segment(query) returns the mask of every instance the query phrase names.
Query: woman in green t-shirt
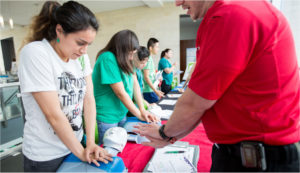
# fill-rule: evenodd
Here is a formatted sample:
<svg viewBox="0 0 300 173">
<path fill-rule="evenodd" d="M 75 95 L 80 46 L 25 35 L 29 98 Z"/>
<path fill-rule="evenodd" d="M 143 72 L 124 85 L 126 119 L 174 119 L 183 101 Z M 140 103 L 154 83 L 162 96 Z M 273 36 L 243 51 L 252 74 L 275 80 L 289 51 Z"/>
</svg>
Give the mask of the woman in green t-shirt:
<svg viewBox="0 0 300 173">
<path fill-rule="evenodd" d="M 173 72 L 176 66 L 176 62 L 171 65 L 172 64 L 168 61 L 172 58 L 173 54 L 172 50 L 168 48 L 161 52 L 161 58 L 159 62 L 158 69 L 159 70 L 163 70 L 163 75 L 162 73 L 163 79 L 161 87 L 161 91 L 165 93 L 166 94 L 171 91 L 171 87 L 173 79 Z"/>
<path fill-rule="evenodd" d="M 139 43 L 136 34 L 129 30 L 122 30 L 114 35 L 104 49 L 103 49 L 98 53 L 92 76 L 94 89 L 94 94 L 96 102 L 98 131 L 99 137 L 99 143 L 102 144 L 103 136 L 106 130 L 112 127 L 121 126 L 121 127 L 125 124 L 127 111 L 129 111 L 134 115 L 141 120 L 149 122 L 153 121 L 157 121 L 156 117 L 144 109 L 143 102 L 143 97 L 142 97 L 136 75 L 134 73 L 132 61 L 139 47 Z M 138 109 L 135 105 L 132 100 L 133 96 L 137 103 Z"/>
</svg>

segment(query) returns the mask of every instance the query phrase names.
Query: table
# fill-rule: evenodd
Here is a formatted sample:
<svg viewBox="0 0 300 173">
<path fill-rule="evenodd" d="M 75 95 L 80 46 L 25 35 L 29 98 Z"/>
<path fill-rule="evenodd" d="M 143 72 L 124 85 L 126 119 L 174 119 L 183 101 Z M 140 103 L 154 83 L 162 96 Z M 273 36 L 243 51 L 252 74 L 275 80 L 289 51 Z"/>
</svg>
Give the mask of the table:
<svg viewBox="0 0 300 173">
<path fill-rule="evenodd" d="M 128 172 L 142 172 L 145 167 L 151 158 L 155 150 L 154 148 L 130 142 L 128 142 L 123 151 L 123 152 L 118 155 L 118 156 L 122 157 L 126 167 L 128 168 Z M 209 141 L 207 137 L 202 123 L 200 123 L 197 128 L 195 128 L 193 132 L 192 132 L 180 141 L 186 141 L 190 143 L 192 145 L 199 145 L 200 149 L 200 155 L 197 167 L 198 172 L 209 172 L 211 164 L 211 152 L 213 143 Z M 173 106 L 167 105 L 163 105 L 161 109 L 172 109 L 175 107 Z M 163 99 L 172 99 L 174 98 L 170 98 L 166 97 Z M 166 123 L 166 121 L 162 121 L 162 124 Z M 170 92 L 170 94 L 174 93 L 178 93 L 173 91 L 174 92 Z"/>
</svg>

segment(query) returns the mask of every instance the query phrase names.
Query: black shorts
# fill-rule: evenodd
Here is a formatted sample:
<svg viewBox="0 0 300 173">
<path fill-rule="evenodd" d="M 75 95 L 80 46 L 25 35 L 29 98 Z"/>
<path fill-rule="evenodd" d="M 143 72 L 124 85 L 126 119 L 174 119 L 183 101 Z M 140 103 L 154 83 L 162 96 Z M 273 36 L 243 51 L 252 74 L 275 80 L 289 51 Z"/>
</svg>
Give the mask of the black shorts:
<svg viewBox="0 0 300 173">
<path fill-rule="evenodd" d="M 166 94 L 170 92 L 171 90 L 171 85 L 167 85 L 165 81 L 166 80 L 163 80 L 161 86 L 161 91 L 165 93 L 163 94 Z"/>
</svg>

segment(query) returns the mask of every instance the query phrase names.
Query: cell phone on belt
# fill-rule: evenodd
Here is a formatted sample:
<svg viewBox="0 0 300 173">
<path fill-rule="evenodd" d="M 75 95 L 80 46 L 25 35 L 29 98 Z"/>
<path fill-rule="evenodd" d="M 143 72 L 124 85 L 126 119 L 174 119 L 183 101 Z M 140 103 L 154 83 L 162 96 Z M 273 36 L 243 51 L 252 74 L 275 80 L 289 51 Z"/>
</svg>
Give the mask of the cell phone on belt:
<svg viewBox="0 0 300 173">
<path fill-rule="evenodd" d="M 266 160 L 265 155 L 265 150 L 263 144 L 259 142 L 245 141 L 246 142 L 241 142 L 240 148 L 241 154 L 242 164 L 244 167 L 251 168 L 257 168 L 262 171 L 266 170 L 267 168 Z"/>
</svg>

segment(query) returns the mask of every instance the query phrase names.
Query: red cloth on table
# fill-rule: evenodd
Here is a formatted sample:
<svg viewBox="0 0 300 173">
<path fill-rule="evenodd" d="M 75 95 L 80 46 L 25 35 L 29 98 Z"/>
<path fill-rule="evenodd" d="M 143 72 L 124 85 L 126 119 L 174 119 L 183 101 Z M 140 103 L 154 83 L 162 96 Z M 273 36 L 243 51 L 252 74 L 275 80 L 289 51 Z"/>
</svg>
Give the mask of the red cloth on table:
<svg viewBox="0 0 300 173">
<path fill-rule="evenodd" d="M 123 152 L 118 155 L 122 158 L 129 172 L 142 172 L 147 164 L 151 158 L 155 150 L 154 148 L 145 146 L 138 144 L 130 142 L 128 142 L 123 151 Z M 197 167 L 198 172 L 209 172 L 211 164 L 211 155 L 212 145 L 213 143 L 209 141 L 205 133 L 202 123 L 196 128 L 187 136 L 180 141 L 185 141 L 189 142 L 190 145 L 199 145 L 200 149 L 200 155 Z M 164 121 L 163 124 L 165 123 Z"/>
</svg>

